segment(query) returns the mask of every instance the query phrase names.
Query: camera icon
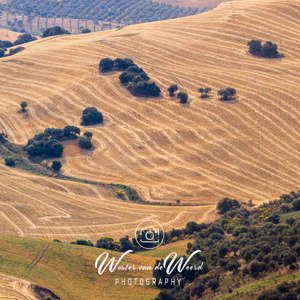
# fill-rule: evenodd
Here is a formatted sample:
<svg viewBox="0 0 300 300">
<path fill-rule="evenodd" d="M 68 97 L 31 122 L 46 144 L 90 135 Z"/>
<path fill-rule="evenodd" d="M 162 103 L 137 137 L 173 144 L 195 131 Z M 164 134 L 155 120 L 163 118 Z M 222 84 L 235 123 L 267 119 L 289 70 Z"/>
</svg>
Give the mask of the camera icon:
<svg viewBox="0 0 300 300">
<path fill-rule="evenodd" d="M 138 225 L 136 229 L 135 236 L 135 240 L 138 245 L 142 248 L 147 250 L 154 249 L 158 247 L 163 243 L 164 239 L 164 232 L 163 228 L 159 222 L 151 220 L 145 220 Z"/>
</svg>

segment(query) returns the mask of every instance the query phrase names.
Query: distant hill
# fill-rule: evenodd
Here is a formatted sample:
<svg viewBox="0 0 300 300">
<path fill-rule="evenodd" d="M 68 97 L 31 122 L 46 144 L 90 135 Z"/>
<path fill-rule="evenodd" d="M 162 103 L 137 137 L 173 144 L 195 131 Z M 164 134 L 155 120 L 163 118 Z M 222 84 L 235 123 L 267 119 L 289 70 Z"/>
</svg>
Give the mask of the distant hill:
<svg viewBox="0 0 300 300">
<path fill-rule="evenodd" d="M 60 1 L 52 0 L 41 1 L 35 0 L 11 0 L 7 2 L 5 9 L 10 12 L 34 16 L 51 17 L 65 17 L 77 19 L 85 19 L 112 22 L 117 22 L 122 24 L 126 24 L 146 22 L 180 17 L 195 14 L 201 11 L 195 7 L 178 7 L 167 4 L 155 2 L 148 0 L 127 0 L 123 1 L 115 0 L 86 0 L 82 1 L 78 0 L 64 0 Z"/>
<path fill-rule="evenodd" d="M 222 2 L 224 2 L 224 0 L 156 0 L 157 2 L 164 3 L 177 6 L 186 7 L 196 7 L 202 9 L 209 8 L 213 8 L 215 7 Z"/>
</svg>

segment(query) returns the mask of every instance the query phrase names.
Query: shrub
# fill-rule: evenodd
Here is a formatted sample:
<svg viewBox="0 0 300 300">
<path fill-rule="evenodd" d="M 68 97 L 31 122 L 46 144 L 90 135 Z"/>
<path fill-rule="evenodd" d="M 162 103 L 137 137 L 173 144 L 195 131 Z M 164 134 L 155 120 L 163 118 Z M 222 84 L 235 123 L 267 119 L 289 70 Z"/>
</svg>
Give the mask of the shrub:
<svg viewBox="0 0 300 300">
<path fill-rule="evenodd" d="M 90 150 L 93 146 L 92 141 L 91 143 L 91 139 L 85 137 L 81 137 L 80 139 L 79 137 L 78 146 L 83 149 Z"/>
<path fill-rule="evenodd" d="M 37 38 L 28 33 L 24 33 L 24 34 L 18 36 L 17 40 L 14 43 L 14 45 L 18 45 L 22 44 L 36 40 L 37 40 Z"/>
<path fill-rule="evenodd" d="M 86 131 L 84 134 L 85 137 L 89 139 L 92 139 L 93 133 L 89 131 Z"/>
<path fill-rule="evenodd" d="M 5 56 L 5 50 L 2 48 L 0 48 L 0 58 Z"/>
<path fill-rule="evenodd" d="M 209 98 L 209 93 L 211 92 L 211 88 L 207 87 L 203 88 L 205 87 L 202 87 L 198 89 L 198 92 L 202 93 L 201 94 L 201 98 L 206 99 L 204 98 Z"/>
<path fill-rule="evenodd" d="M 104 237 L 106 238 L 102 238 L 98 240 L 97 241 L 95 246 L 99 248 L 101 248 L 109 250 L 115 250 L 117 246 L 115 245 L 117 244 L 115 244 L 113 239 L 108 237 Z"/>
<path fill-rule="evenodd" d="M 14 158 L 9 156 L 10 157 L 6 157 L 5 160 L 5 165 L 10 167 L 14 167 L 16 166 L 16 162 Z"/>
<path fill-rule="evenodd" d="M 91 125 L 98 124 L 102 124 L 103 122 L 103 117 L 102 113 L 98 111 L 95 107 L 89 107 L 85 109 L 84 109 L 82 113 L 81 124 L 86 126 Z"/>
<path fill-rule="evenodd" d="M 62 167 L 62 163 L 59 161 L 53 161 L 51 167 L 53 170 L 53 171 L 58 172 L 60 171 Z"/>
<path fill-rule="evenodd" d="M 177 94 L 177 98 L 178 98 L 181 104 L 186 104 L 188 101 L 188 94 L 185 92 L 182 91 Z"/>
<path fill-rule="evenodd" d="M 217 208 L 220 214 L 223 214 L 233 209 L 239 208 L 240 206 L 240 202 L 234 199 L 229 198 L 225 198 L 221 200 L 220 200 L 217 205 Z"/>
<path fill-rule="evenodd" d="M 224 89 L 220 89 L 218 92 L 219 97 L 220 95 L 220 100 L 225 101 L 229 101 L 234 99 L 236 95 L 236 90 L 234 88 L 228 87 Z"/>
<path fill-rule="evenodd" d="M 74 243 L 78 245 L 89 246 L 93 246 L 93 243 L 89 240 L 78 240 Z"/>
<path fill-rule="evenodd" d="M 85 28 L 81 30 L 81 32 L 82 34 L 91 33 L 91 30 L 87 28 Z"/>
<path fill-rule="evenodd" d="M 27 111 L 28 103 L 26 101 L 22 101 L 20 104 L 21 109 L 21 113 L 22 111 L 23 113 Z"/>
<path fill-rule="evenodd" d="M 106 72 L 111 71 L 113 69 L 114 63 L 112 59 L 108 58 L 105 58 L 101 60 L 99 64 L 99 71 L 103 73 Z"/>
<path fill-rule="evenodd" d="M 175 96 L 175 92 L 178 90 L 178 86 L 175 84 L 171 84 L 173 85 L 170 85 L 168 89 L 169 95 L 170 97 L 174 97 Z"/>
<path fill-rule="evenodd" d="M 70 32 L 63 28 L 59 26 L 55 26 L 53 27 L 47 28 L 43 33 L 42 37 L 46 37 L 58 35 L 70 34 Z"/>
</svg>

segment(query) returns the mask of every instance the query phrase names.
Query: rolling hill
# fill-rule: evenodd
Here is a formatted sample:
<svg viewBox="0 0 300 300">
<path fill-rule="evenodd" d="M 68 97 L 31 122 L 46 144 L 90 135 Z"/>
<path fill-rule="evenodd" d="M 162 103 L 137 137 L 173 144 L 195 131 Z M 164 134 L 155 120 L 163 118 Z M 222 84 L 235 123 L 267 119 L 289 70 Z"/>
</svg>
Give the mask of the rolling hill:
<svg viewBox="0 0 300 300">
<path fill-rule="evenodd" d="M 23 51 L 11 57 L 0 59 L 1 102 L 0 107 L 0 129 L 7 133 L 11 142 L 23 144 L 35 134 L 47 127 L 62 127 L 70 124 L 79 125 L 82 110 L 89 106 L 96 106 L 104 113 L 104 126 L 88 127 L 94 134 L 95 151 L 83 152 L 70 144 L 65 150 L 63 173 L 85 179 L 126 184 L 135 188 L 145 200 L 153 201 L 200 205 L 196 206 L 155 206 L 123 202 L 115 198 L 108 190 L 78 183 L 46 178 L 1 166 L 1 190 L 5 191 L 0 195 L 1 231 L 22 235 L 56 237 L 68 240 L 81 237 L 94 239 L 103 235 L 119 236 L 132 233 L 139 220 L 150 216 L 159 220 L 168 228 L 182 225 L 189 220 L 202 221 L 212 217 L 215 203 L 225 196 L 257 202 L 274 198 L 285 192 L 299 188 L 300 171 L 299 124 L 299 35 L 299 1 L 269 0 L 239 0 L 224 3 L 212 11 L 199 15 L 184 18 L 130 26 L 117 30 L 81 35 L 53 37 L 26 44 Z M 135 98 L 125 89 L 120 86 L 117 73 L 103 75 L 98 72 L 98 60 L 105 57 L 132 57 L 163 89 L 163 95 L 159 100 L 151 99 L 143 100 Z M 271 40 L 278 44 L 285 58 L 268 60 L 248 55 L 246 43 L 251 39 Z M 190 94 L 190 105 L 183 106 L 168 97 L 165 89 L 172 83 L 176 83 Z M 239 98 L 233 102 L 222 102 L 217 99 L 216 90 L 226 86 L 235 87 Z M 202 86 L 210 86 L 215 90 L 211 99 L 201 100 L 196 90 Z M 25 118 L 16 112 L 22 99 L 29 103 L 29 116 Z"/>
</svg>

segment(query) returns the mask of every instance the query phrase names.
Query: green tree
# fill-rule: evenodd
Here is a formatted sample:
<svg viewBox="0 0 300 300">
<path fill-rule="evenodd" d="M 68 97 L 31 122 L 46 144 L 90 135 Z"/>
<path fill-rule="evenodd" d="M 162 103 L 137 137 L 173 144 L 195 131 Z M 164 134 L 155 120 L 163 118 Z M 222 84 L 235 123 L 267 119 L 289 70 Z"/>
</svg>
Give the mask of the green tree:
<svg viewBox="0 0 300 300">
<path fill-rule="evenodd" d="M 104 58 L 103 60 L 102 58 L 99 64 L 99 71 L 103 73 L 106 72 L 111 71 L 113 69 L 114 65 L 114 61 L 112 59 L 108 58 Z"/>
<path fill-rule="evenodd" d="M 89 107 L 85 109 L 84 109 L 82 113 L 81 124 L 86 126 L 90 125 L 99 124 L 103 123 L 103 117 L 102 113 L 98 111 L 95 107 Z"/>
</svg>

